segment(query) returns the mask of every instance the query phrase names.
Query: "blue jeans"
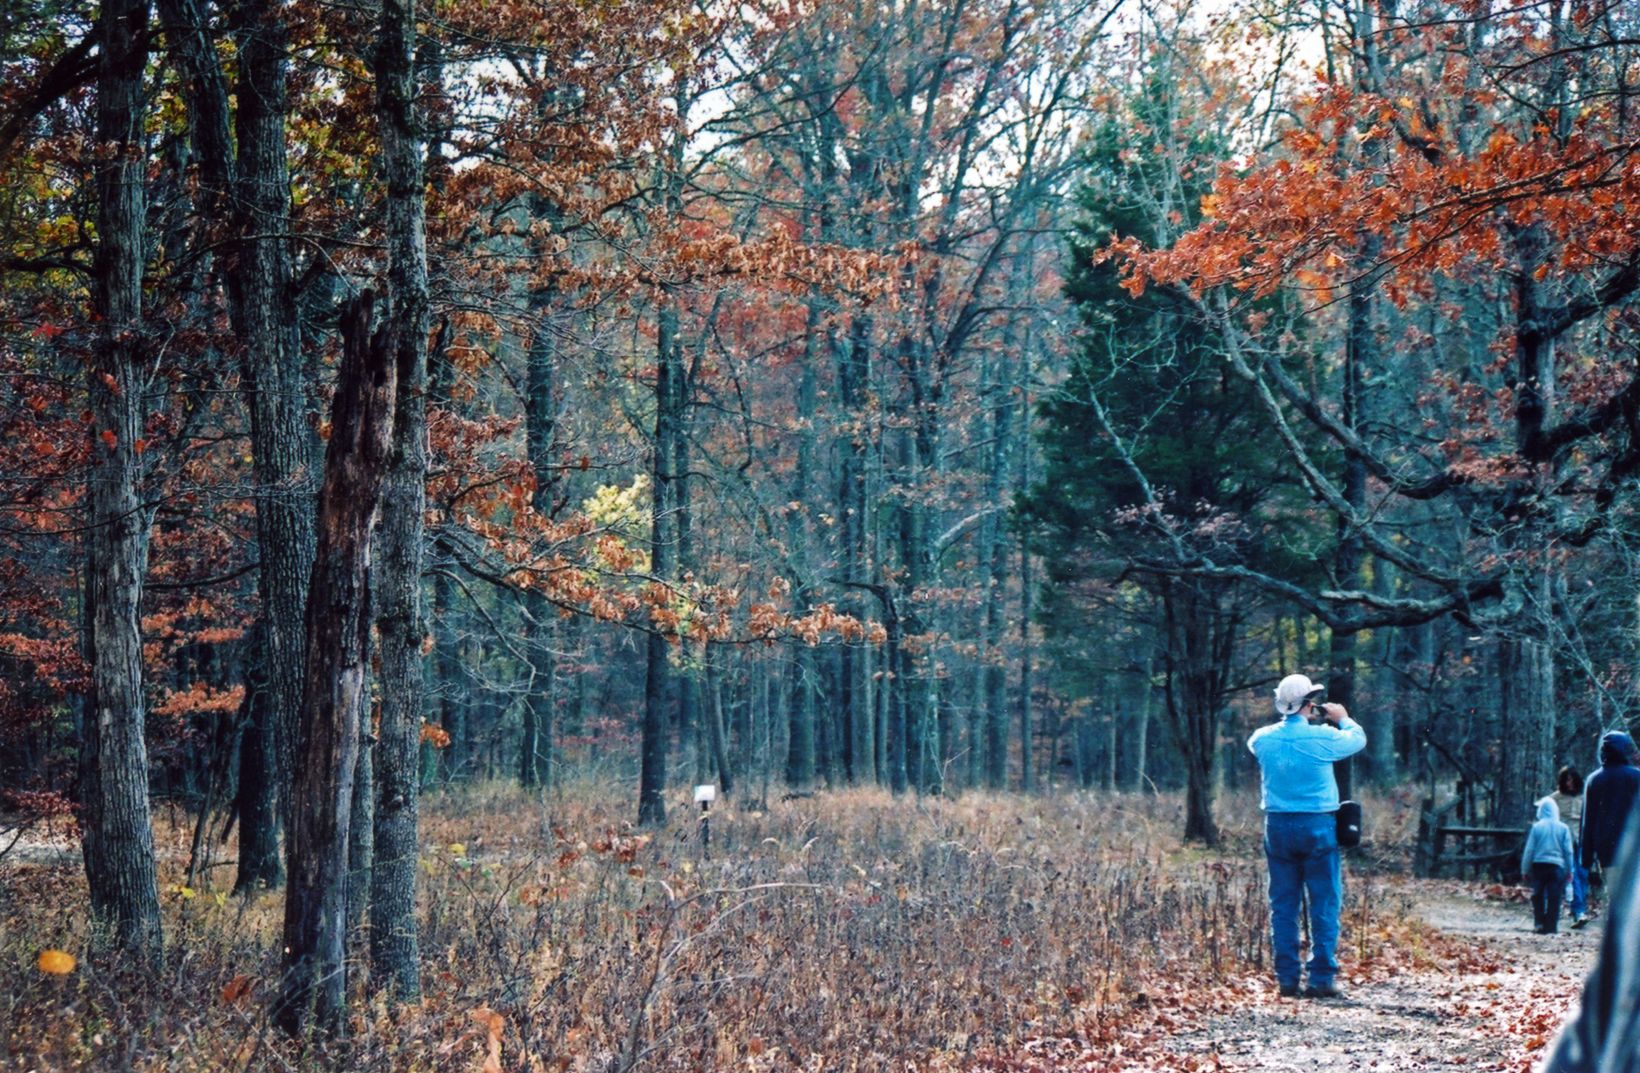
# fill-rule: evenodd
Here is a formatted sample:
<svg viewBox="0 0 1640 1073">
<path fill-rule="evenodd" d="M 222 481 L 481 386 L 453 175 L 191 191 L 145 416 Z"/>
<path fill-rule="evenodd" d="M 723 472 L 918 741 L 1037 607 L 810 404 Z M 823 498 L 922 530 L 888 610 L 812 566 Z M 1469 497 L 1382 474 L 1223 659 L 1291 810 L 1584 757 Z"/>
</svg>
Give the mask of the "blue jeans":
<svg viewBox="0 0 1640 1073">
<path fill-rule="evenodd" d="M 1270 813 L 1266 815 L 1264 845 L 1268 863 L 1272 945 L 1278 983 L 1284 987 L 1298 987 L 1300 974 L 1300 930 L 1301 894 L 1308 892 L 1312 956 L 1308 964 L 1310 987 L 1331 986 L 1339 966 L 1336 958 L 1342 888 L 1335 816 L 1331 813 Z"/>
<path fill-rule="evenodd" d="M 1574 839 L 1573 848 L 1573 860 L 1570 870 L 1570 892 L 1569 909 L 1574 918 L 1585 915 L 1588 907 L 1588 872 L 1580 863 L 1581 846 Z"/>
</svg>

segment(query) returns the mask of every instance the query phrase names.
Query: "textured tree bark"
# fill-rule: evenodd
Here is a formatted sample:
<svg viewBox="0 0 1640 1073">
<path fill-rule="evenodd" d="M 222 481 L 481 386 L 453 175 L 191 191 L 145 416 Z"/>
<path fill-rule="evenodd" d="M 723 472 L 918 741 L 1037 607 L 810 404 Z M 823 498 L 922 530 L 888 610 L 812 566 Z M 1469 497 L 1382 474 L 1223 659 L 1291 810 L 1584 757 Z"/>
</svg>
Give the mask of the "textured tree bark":
<svg viewBox="0 0 1640 1073">
<path fill-rule="evenodd" d="M 927 421 L 925 414 L 917 433 L 901 429 L 897 453 L 898 476 L 907 489 L 896 508 L 897 524 L 894 533 L 901 571 L 900 591 L 905 598 L 902 607 L 902 632 L 907 639 L 921 639 L 928 627 L 919 608 L 918 593 L 928 582 L 927 511 L 916 490 L 927 472 L 920 461 L 930 453 L 919 449 L 919 433 Z M 935 716 L 928 703 L 930 696 L 928 677 L 932 673 L 925 649 L 919 652 L 908 645 L 899 646 L 900 669 L 890 684 L 903 717 L 906 776 L 912 789 L 921 794 L 930 787 L 932 759 L 929 753 Z M 913 410 L 923 410 L 920 397 L 914 395 Z M 902 350 L 914 352 L 918 345 L 909 342 Z M 909 378 L 913 385 L 919 383 L 915 376 Z"/>
<path fill-rule="evenodd" d="M 1357 283 L 1351 290 L 1348 314 L 1348 332 L 1341 403 L 1341 422 L 1354 433 L 1362 422 L 1363 376 L 1379 365 L 1375 315 L 1376 285 L 1370 280 Z M 1329 701 L 1354 709 L 1358 636 L 1355 630 L 1334 629 L 1330 632 L 1329 659 L 1326 681 Z M 1331 571 L 1339 587 L 1353 590 L 1361 587 L 1365 557 L 1363 543 L 1342 517 L 1337 522 L 1337 542 Z M 1345 500 L 1357 515 L 1366 504 L 1366 464 L 1358 453 L 1346 452 L 1340 485 Z M 1333 764 L 1341 798 L 1348 799 L 1353 794 L 1353 761 L 1347 758 Z M 1376 263 L 1382 243 L 1371 234 L 1361 240 L 1362 263 Z"/>
<path fill-rule="evenodd" d="M 652 472 L 651 535 L 651 573 L 662 585 L 673 580 L 677 550 L 672 511 L 674 504 L 675 447 L 681 408 L 681 363 L 677 343 L 677 315 L 667 297 L 660 312 L 657 344 L 656 419 Z M 654 826 L 665 822 L 664 796 L 670 731 L 669 710 L 674 702 L 676 687 L 668 661 L 668 639 L 653 631 L 647 637 L 645 701 L 640 760 L 639 823 Z"/>
<path fill-rule="evenodd" d="M 713 766 L 724 795 L 730 796 L 735 790 L 735 775 L 728 757 L 721 674 L 719 663 L 722 657 L 708 643 L 706 650 L 706 682 L 711 706 L 709 732 Z"/>
<path fill-rule="evenodd" d="M 905 690 L 896 686 L 896 681 L 909 677 L 910 670 L 903 643 L 903 626 L 891 603 L 885 599 L 889 617 L 886 623 L 885 660 L 888 671 L 881 689 L 885 702 L 884 733 L 889 786 L 895 794 L 907 790 L 910 773 L 909 728 Z"/>
<path fill-rule="evenodd" d="M 106 0 L 98 16 L 97 140 L 101 148 L 95 179 L 99 205 L 93 301 L 97 330 L 87 371 L 92 424 L 89 473 L 88 562 L 89 654 L 91 687 L 81 752 L 80 785 L 84 857 L 96 943 L 101 947 L 115 946 L 140 959 L 157 960 L 162 944 L 149 800 L 139 605 L 147 566 L 149 514 L 140 497 L 145 352 L 142 329 L 142 289 L 145 242 L 143 92 L 149 7 L 147 0 Z"/>
<path fill-rule="evenodd" d="M 1214 775 L 1218 750 L 1218 732 L 1237 628 L 1234 616 L 1219 604 L 1222 595 L 1210 580 L 1185 578 L 1169 580 L 1162 596 L 1167 635 L 1167 701 L 1171 721 L 1186 768 L 1186 812 L 1185 839 L 1217 845 L 1220 835 L 1213 815 Z"/>
<path fill-rule="evenodd" d="M 819 667 L 813 649 L 799 643 L 794 645 L 787 678 L 789 723 L 787 736 L 786 783 L 791 789 L 806 790 L 813 785 L 819 761 L 815 695 Z M 799 426 L 795 436 L 795 460 L 792 489 L 793 500 L 804 501 L 815 484 L 816 437 L 813 428 L 818 388 L 815 372 L 821 313 L 817 297 L 811 296 L 808 305 L 805 329 L 805 348 L 794 411 Z M 791 561 L 796 565 L 792 576 L 795 611 L 801 614 L 812 610 L 816 597 L 809 575 L 807 558 L 813 535 L 806 510 L 788 511 L 786 537 Z"/>
<path fill-rule="evenodd" d="M 265 640 L 258 669 L 266 699 L 248 728 L 241 756 L 240 845 L 236 890 L 278 886 L 283 881 L 277 847 L 277 822 L 281 812 L 288 818 L 298 715 L 303 693 L 304 608 L 314 551 L 313 494 L 314 441 L 308 418 L 307 379 L 302 360 L 289 233 L 291 206 L 287 140 L 289 32 L 280 0 L 252 0 L 232 7 L 230 21 L 238 52 L 232 96 L 210 32 L 208 17 L 198 0 L 160 0 L 179 67 L 185 72 L 193 142 L 201 173 L 201 210 L 206 219 L 226 218 L 228 233 L 219 274 L 227 292 L 230 322 L 239 341 L 240 380 L 250 417 L 259 562 L 258 585 Z"/>
<path fill-rule="evenodd" d="M 870 320 L 862 315 L 852 319 L 847 345 L 838 348 L 836 384 L 839 404 L 842 408 L 838 495 L 839 549 L 842 577 L 847 581 L 862 581 L 867 575 L 868 555 L 866 537 L 867 498 L 866 487 L 869 436 L 866 414 L 866 390 L 870 380 Z M 844 647 L 840 674 L 845 721 L 851 732 L 852 778 L 856 781 L 879 781 L 882 772 L 876 758 L 881 746 L 877 739 L 875 707 L 869 686 L 869 657 L 863 649 Z M 849 610 L 860 611 L 861 607 L 845 605 Z"/>
<path fill-rule="evenodd" d="M 352 793 L 368 657 L 371 539 L 391 459 L 397 381 L 396 342 L 388 331 L 372 334 L 374 296 L 368 290 L 349 303 L 342 318 L 343 358 L 332 409 L 331 429 L 318 508 L 318 540 L 306 611 L 307 646 L 300 746 L 287 844 L 288 885 L 283 930 L 283 972 L 272 1020 L 290 1036 L 337 1033 L 344 1024 L 346 984 L 345 937 Z"/>
<path fill-rule="evenodd" d="M 1021 789 L 1029 793 L 1035 788 L 1033 761 L 1033 653 L 1031 647 L 1030 627 L 1033 597 L 1032 561 L 1030 550 L 1020 543 L 1020 616 L 1019 620 L 1020 656 L 1019 716 L 1021 763 Z M 1030 480 L 1030 456 L 1027 448 L 1020 454 L 1019 488 L 1028 488 Z M 1028 392 L 1022 400 L 1022 407 L 1029 414 L 1030 400 Z M 1029 427 L 1029 422 L 1023 422 L 1021 428 L 1022 436 Z"/>
<path fill-rule="evenodd" d="M 264 642 L 257 655 L 250 685 L 253 695 L 249 718 L 242 730 L 239 760 L 239 781 L 236 805 L 239 829 L 236 893 L 283 885 L 283 864 L 279 852 L 279 833 L 276 747 L 277 743 L 277 720 L 265 665 L 266 647 Z"/>
<path fill-rule="evenodd" d="M 537 514 L 544 518 L 552 515 L 557 473 L 554 456 L 558 418 L 557 348 L 547 320 L 551 302 L 550 292 L 537 290 L 530 298 L 533 334 L 527 351 L 526 450 L 535 481 L 532 503 Z M 520 783 L 528 789 L 553 778 L 554 721 L 556 661 L 550 626 L 554 611 L 539 589 L 531 588 L 526 594 L 526 607 L 529 615 L 525 628 L 526 651 L 534 667 L 533 686 L 523 705 L 523 730 L 520 752 Z"/>
<path fill-rule="evenodd" d="M 815 710 L 813 680 L 815 669 L 812 649 L 799 645 L 788 664 L 786 687 L 788 694 L 788 745 L 785 778 L 788 787 L 799 790 L 809 789 L 814 782 L 816 766 Z"/>
<path fill-rule="evenodd" d="M 264 724 L 260 755 L 274 767 L 270 782 L 277 787 L 287 822 L 293 806 L 290 794 L 303 683 L 304 608 L 314 551 L 312 430 L 307 419 L 307 382 L 303 367 L 288 234 L 291 208 L 287 147 L 289 35 L 282 4 L 263 0 L 244 6 L 235 27 L 240 49 L 235 118 L 238 165 L 235 177 L 236 235 L 226 267 L 232 321 L 242 341 L 241 379 L 250 407 L 262 612 L 267 622 L 266 666 L 272 715 Z M 241 860 L 239 886 L 279 884 L 277 855 Z"/>
<path fill-rule="evenodd" d="M 984 781 L 990 789 L 1003 789 L 1007 783 L 1009 710 L 1007 703 L 1006 668 L 1002 660 L 1007 625 L 1002 607 L 1007 591 L 1009 549 L 1001 531 L 1001 515 L 992 515 L 982 524 L 981 556 L 989 561 L 984 610 L 986 657 L 983 674 Z M 1012 399 L 1002 399 L 993 405 L 991 434 L 993 439 L 983 506 L 1002 505 L 1008 481 L 1014 440 L 1012 424 L 1015 405 Z"/>
<path fill-rule="evenodd" d="M 1503 637 L 1497 643 L 1497 679 L 1499 691 L 1497 740 L 1501 743 L 1495 795 L 1495 822 L 1504 825 L 1526 823 L 1534 814 L 1533 801 L 1554 788 L 1554 694 L 1555 672 L 1552 647 L 1540 640 Z"/>
<path fill-rule="evenodd" d="M 680 579 L 689 577 L 694 569 L 692 491 L 689 428 L 691 412 L 687 402 L 692 396 L 693 371 L 680 360 L 676 387 L 677 409 L 673 453 L 674 490 L 673 525 L 676 548 L 672 575 Z M 706 778 L 707 762 L 703 721 L 702 682 L 692 660 L 685 658 L 672 668 L 676 701 L 675 716 L 679 745 L 686 745 L 683 762 L 689 766 L 685 776 L 692 785 Z M 679 651 L 686 653 L 693 645 L 686 637 L 679 640 Z"/>
<path fill-rule="evenodd" d="M 1153 690 L 1154 656 L 1148 653 L 1142 664 L 1134 712 L 1132 733 L 1133 737 L 1132 780 L 1129 788 L 1135 792 L 1143 791 L 1147 779 L 1148 747 L 1148 735 L 1153 709 Z"/>
<path fill-rule="evenodd" d="M 347 939 L 351 944 L 368 922 L 375 852 L 374 826 L 375 792 L 373 742 L 367 726 L 361 728 L 361 740 L 355 765 L 349 830 L 346 926 Z M 368 693 L 368 682 L 364 688 Z"/>
<path fill-rule="evenodd" d="M 381 721 L 376 749 L 375 857 L 371 880 L 371 928 L 372 985 L 403 1001 L 420 997 L 415 889 L 418 842 L 419 743 L 424 703 L 424 641 L 427 631 L 421 596 L 427 455 L 426 403 L 429 308 L 422 136 L 415 111 L 415 0 L 383 0 L 375 68 L 382 168 L 387 194 L 388 269 L 384 340 L 391 343 L 397 386 L 392 453 L 386 481 L 378 542 L 381 556 L 375 576 L 381 658 Z"/>
</svg>

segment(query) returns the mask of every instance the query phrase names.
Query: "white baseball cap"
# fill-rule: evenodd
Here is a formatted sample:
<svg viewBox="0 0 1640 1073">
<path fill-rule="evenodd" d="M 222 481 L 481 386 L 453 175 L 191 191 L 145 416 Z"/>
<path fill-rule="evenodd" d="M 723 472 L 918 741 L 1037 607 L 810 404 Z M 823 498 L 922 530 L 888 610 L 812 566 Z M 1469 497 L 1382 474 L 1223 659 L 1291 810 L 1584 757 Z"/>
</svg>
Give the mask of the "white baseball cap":
<svg viewBox="0 0 1640 1073">
<path fill-rule="evenodd" d="M 1277 711 L 1284 715 L 1296 713 L 1303 705 L 1306 698 L 1313 694 L 1323 691 L 1323 684 L 1312 682 L 1307 676 L 1300 674 L 1293 674 L 1282 679 L 1275 690 L 1275 699 Z"/>
</svg>

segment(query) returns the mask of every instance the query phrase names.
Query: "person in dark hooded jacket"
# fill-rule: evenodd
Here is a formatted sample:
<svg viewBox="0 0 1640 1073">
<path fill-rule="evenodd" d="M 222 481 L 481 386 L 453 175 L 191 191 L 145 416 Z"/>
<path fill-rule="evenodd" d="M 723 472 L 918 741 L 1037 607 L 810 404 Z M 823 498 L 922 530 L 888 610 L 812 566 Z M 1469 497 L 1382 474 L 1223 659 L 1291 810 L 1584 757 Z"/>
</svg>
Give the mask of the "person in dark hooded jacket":
<svg viewBox="0 0 1640 1073">
<path fill-rule="evenodd" d="M 1630 818 L 1629 846 L 1625 851 L 1609 901 L 1609 913 L 1601 939 L 1598 963 L 1586 980 L 1577 1014 L 1562 1030 L 1540 1073 L 1640 1073 L 1640 875 L 1640 808 Z"/>
<path fill-rule="evenodd" d="M 1617 730 L 1604 735 L 1600 748 L 1601 769 L 1590 775 L 1585 785 L 1580 857 L 1585 868 L 1599 864 L 1603 872 L 1609 872 L 1615 866 L 1624 830 L 1640 789 L 1640 769 L 1633 765 L 1635 746 L 1630 736 Z"/>
</svg>

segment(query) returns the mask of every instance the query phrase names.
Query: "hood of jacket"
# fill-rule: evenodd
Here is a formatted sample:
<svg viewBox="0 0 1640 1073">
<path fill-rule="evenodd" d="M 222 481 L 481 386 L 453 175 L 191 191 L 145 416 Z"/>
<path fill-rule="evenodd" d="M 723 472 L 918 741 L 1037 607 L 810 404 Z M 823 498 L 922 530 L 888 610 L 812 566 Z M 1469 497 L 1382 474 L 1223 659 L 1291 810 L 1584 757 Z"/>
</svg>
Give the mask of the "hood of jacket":
<svg viewBox="0 0 1640 1073">
<path fill-rule="evenodd" d="M 1536 818 L 1538 820 L 1552 820 L 1559 821 L 1560 813 L 1558 805 L 1550 795 L 1538 800 Z"/>
<path fill-rule="evenodd" d="M 1635 751 L 1634 741 L 1628 734 L 1618 731 L 1607 732 L 1602 739 L 1599 754 L 1599 758 L 1603 766 L 1616 766 L 1630 763 Z"/>
</svg>

